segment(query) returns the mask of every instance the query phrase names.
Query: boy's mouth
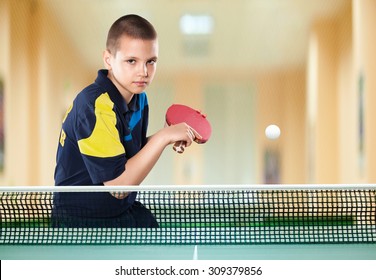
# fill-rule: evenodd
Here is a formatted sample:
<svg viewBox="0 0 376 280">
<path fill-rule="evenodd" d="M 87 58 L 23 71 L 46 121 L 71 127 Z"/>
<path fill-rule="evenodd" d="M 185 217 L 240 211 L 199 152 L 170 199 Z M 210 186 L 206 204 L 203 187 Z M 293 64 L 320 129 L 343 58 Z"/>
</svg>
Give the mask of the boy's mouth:
<svg viewBox="0 0 376 280">
<path fill-rule="evenodd" d="M 135 81 L 134 84 L 136 84 L 138 86 L 147 86 L 147 82 L 145 81 Z"/>
</svg>

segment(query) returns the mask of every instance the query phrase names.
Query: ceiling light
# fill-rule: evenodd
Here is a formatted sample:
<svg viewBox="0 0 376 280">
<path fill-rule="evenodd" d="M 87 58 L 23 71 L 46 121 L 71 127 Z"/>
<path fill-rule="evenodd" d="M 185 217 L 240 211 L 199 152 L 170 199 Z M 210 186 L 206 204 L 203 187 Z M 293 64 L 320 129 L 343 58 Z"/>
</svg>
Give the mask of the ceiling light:
<svg viewBox="0 0 376 280">
<path fill-rule="evenodd" d="M 211 34 L 213 30 L 214 24 L 214 22 L 212 16 L 204 14 L 186 14 L 181 17 L 180 22 L 180 29 L 183 34 L 190 35 L 200 35 Z"/>
</svg>

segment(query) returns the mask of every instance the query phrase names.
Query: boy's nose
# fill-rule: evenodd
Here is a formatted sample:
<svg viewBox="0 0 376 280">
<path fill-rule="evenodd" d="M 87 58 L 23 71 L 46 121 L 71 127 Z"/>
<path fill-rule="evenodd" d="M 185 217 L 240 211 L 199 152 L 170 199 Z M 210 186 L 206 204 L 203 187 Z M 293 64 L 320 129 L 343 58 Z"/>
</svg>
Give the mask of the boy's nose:
<svg viewBox="0 0 376 280">
<path fill-rule="evenodd" d="M 140 74 L 141 75 L 145 77 L 149 76 L 148 75 L 148 72 L 147 65 L 141 65 L 139 72 Z"/>
</svg>

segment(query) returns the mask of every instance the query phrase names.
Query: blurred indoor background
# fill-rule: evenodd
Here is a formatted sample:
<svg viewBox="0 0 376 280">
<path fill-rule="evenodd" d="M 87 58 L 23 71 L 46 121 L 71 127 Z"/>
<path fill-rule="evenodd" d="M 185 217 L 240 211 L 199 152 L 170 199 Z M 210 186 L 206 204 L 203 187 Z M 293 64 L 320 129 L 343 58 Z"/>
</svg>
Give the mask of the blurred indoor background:
<svg viewBox="0 0 376 280">
<path fill-rule="evenodd" d="M 125 0 L 0 0 L 0 164 L 2 185 L 52 185 L 60 126 L 65 111 L 79 91 L 94 80 L 98 69 L 102 68 L 102 55 L 108 29 L 115 20 L 124 14 L 135 13 L 147 18 L 158 30 L 160 49 L 157 73 L 153 83 L 147 91 L 151 110 L 149 133 L 153 133 L 164 126 L 164 113 L 171 103 L 183 103 L 200 109 L 206 113 L 213 126 L 212 139 L 205 145 L 194 144 L 182 155 L 175 154 L 169 146 L 144 184 L 241 184 L 282 183 L 287 184 L 376 183 L 376 96 L 376 1 L 370 0 Z M 281 135 L 276 141 L 265 138 L 264 130 L 268 124 L 277 124 L 281 130 Z"/>
</svg>

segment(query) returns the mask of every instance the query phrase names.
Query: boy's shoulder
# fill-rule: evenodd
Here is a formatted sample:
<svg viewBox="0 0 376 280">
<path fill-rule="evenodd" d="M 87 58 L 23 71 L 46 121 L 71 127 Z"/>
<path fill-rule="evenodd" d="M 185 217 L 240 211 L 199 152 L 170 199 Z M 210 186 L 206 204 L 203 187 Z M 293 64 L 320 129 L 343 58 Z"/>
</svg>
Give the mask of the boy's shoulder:
<svg viewBox="0 0 376 280">
<path fill-rule="evenodd" d="M 94 83 L 93 83 L 82 89 L 77 95 L 75 99 L 78 101 L 82 101 L 86 102 L 95 101 L 99 96 L 105 92 L 101 87 Z"/>
<path fill-rule="evenodd" d="M 99 96 L 106 92 L 100 87 L 97 84 L 93 83 L 83 89 L 78 93 L 73 102 L 77 110 L 82 110 L 85 108 L 94 106 L 95 103 Z"/>
</svg>

